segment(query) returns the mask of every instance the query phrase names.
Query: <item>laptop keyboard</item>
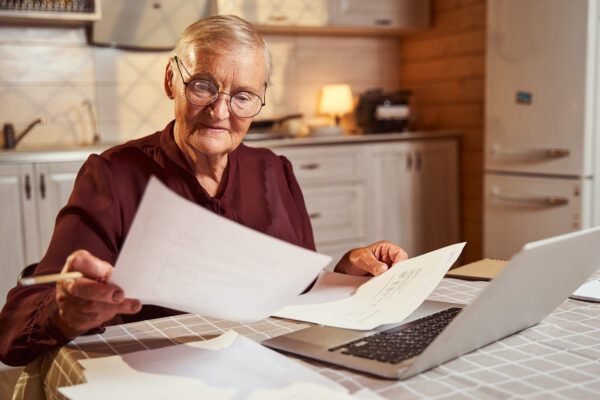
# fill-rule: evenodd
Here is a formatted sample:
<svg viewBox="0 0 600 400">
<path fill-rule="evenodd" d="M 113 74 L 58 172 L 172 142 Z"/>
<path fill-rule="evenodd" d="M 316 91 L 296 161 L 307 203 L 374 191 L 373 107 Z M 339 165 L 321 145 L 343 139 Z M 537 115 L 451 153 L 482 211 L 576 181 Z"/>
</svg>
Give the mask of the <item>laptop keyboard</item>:
<svg viewBox="0 0 600 400">
<path fill-rule="evenodd" d="M 328 349 L 330 351 L 340 351 L 345 354 L 392 364 L 396 364 L 420 354 L 451 321 L 463 308 L 453 307 L 411 322 L 402 327 L 397 327 L 368 336 Z"/>
</svg>

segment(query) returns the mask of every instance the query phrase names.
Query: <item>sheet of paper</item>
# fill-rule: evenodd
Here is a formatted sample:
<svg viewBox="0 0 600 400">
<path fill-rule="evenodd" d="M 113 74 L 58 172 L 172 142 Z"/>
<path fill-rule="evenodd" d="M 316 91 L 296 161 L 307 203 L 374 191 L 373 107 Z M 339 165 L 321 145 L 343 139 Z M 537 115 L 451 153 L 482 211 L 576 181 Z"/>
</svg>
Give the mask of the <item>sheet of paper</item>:
<svg viewBox="0 0 600 400">
<path fill-rule="evenodd" d="M 344 394 L 348 391 L 340 385 L 288 358 L 232 331 L 208 341 L 182 344 L 154 350 L 149 350 L 127 354 L 79 361 L 83 368 L 87 383 L 74 386 L 59 388 L 60 392 L 72 400 L 119 399 L 139 398 L 140 393 L 144 393 L 143 399 L 188 398 L 232 399 L 245 399 L 261 389 L 273 394 L 279 391 L 284 395 L 291 393 L 288 389 L 298 383 L 313 385 L 321 390 Z"/>
<path fill-rule="evenodd" d="M 594 302 L 600 302 L 600 279 L 595 279 L 585 283 L 576 290 L 570 297 L 573 299 Z"/>
<path fill-rule="evenodd" d="M 382 275 L 372 278 L 362 285 L 349 297 L 339 300 L 313 304 L 289 305 L 276 312 L 275 316 L 348 329 L 365 330 L 370 330 L 384 324 L 399 323 L 412 313 L 431 293 L 461 253 L 465 243 L 459 243 L 416 257 L 397 263 Z"/>
<path fill-rule="evenodd" d="M 322 271 L 310 291 L 297 297 L 291 304 L 294 305 L 320 303 L 343 299 L 351 296 L 359 286 L 371 279 L 371 276 L 357 276 L 327 271 Z"/>
<path fill-rule="evenodd" d="M 253 321 L 265 318 L 283 306 L 289 303 L 311 283 L 322 269 L 330 262 L 331 258 L 270 237 L 217 215 L 174 194 L 153 176 L 150 181 L 118 259 L 111 280 L 123 288 L 128 297 L 140 299 L 144 304 L 154 304 L 179 310 L 228 320 Z"/>
</svg>

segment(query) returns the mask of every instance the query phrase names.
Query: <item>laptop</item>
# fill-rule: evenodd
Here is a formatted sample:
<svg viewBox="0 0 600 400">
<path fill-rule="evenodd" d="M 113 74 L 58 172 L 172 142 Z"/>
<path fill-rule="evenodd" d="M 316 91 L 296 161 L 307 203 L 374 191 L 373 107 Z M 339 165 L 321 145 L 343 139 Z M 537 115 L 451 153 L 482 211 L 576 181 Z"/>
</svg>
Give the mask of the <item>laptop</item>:
<svg viewBox="0 0 600 400">
<path fill-rule="evenodd" d="M 387 325 L 371 331 L 360 331 L 321 326 L 316 326 L 279 336 L 262 342 L 265 346 L 282 351 L 391 379 L 405 379 L 465 354 L 538 323 L 555 309 L 600 267 L 600 226 L 529 243 L 524 246 L 477 298 L 467 305 L 426 301 L 406 320 L 395 326 Z"/>
</svg>

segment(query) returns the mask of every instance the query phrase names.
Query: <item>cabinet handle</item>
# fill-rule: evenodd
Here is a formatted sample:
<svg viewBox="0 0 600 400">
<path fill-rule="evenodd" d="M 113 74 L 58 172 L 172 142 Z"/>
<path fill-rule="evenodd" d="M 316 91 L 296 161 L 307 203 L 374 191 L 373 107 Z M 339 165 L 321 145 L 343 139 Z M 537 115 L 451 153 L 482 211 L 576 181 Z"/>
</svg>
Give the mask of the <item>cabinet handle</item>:
<svg viewBox="0 0 600 400">
<path fill-rule="evenodd" d="M 412 153 L 408 153 L 407 156 L 406 167 L 408 171 L 412 170 L 413 162 L 413 158 Z"/>
<path fill-rule="evenodd" d="M 312 219 L 316 219 L 321 217 L 321 213 L 317 212 L 313 212 L 315 213 L 309 213 L 309 218 Z"/>
<path fill-rule="evenodd" d="M 276 22 L 282 22 L 287 20 L 287 16 L 283 15 L 271 15 L 270 14 L 269 19 Z"/>
<path fill-rule="evenodd" d="M 27 201 L 31 199 L 31 183 L 29 174 L 26 174 L 25 177 L 24 188 Z"/>
<path fill-rule="evenodd" d="M 300 165 L 300 168 L 306 170 L 311 170 L 318 169 L 320 166 L 320 164 L 316 163 L 311 163 L 307 164 L 304 164 Z"/>
<path fill-rule="evenodd" d="M 46 191 L 45 176 L 44 174 L 40 174 L 40 181 L 39 185 L 40 193 L 42 199 L 45 199 L 46 195 Z"/>
<path fill-rule="evenodd" d="M 570 150 L 563 148 L 545 148 L 540 149 L 520 148 L 505 148 L 498 146 L 493 146 L 491 151 L 492 155 L 497 156 L 511 157 L 533 159 L 553 159 L 567 157 L 570 155 Z"/>
<path fill-rule="evenodd" d="M 491 197 L 501 201 L 513 203 L 546 206 L 559 206 L 569 204 L 569 199 L 565 197 L 555 196 L 539 196 L 516 193 L 503 192 L 497 188 L 491 190 Z"/>
<path fill-rule="evenodd" d="M 420 151 L 417 151 L 416 154 L 416 170 L 419 171 L 421 170 L 422 163 L 422 159 Z"/>
</svg>

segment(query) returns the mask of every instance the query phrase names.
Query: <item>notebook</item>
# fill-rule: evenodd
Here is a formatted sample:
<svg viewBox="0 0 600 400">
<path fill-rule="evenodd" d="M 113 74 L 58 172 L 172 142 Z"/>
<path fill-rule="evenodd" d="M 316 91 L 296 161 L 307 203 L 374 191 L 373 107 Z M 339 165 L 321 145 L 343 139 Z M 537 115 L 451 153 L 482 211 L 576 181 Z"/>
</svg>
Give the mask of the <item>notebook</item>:
<svg viewBox="0 0 600 400">
<path fill-rule="evenodd" d="M 405 379 L 538 323 L 559 305 L 600 267 L 600 226 L 526 244 L 506 265 L 499 274 L 476 299 L 467 306 L 427 301 L 401 325 L 383 327 L 367 332 L 321 326 L 315 326 L 262 341 L 265 346 L 282 351 L 391 379 Z"/>
<path fill-rule="evenodd" d="M 446 277 L 471 280 L 486 280 L 486 281 L 494 279 L 506 265 L 507 261 L 503 260 L 491 259 L 487 258 L 452 269 L 445 274 Z"/>
</svg>

